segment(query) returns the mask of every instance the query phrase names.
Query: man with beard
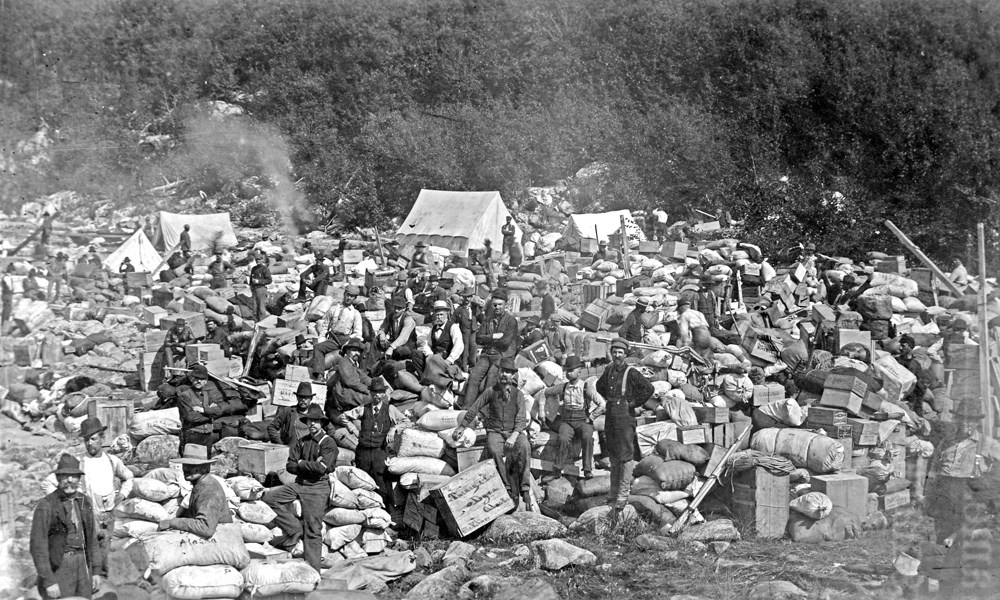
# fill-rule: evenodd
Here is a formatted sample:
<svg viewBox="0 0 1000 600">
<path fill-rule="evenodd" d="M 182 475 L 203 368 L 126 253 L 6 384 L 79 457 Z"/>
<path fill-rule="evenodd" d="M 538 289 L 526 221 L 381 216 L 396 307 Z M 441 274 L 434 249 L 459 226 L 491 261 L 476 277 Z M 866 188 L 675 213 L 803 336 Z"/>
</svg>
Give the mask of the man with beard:
<svg viewBox="0 0 1000 600">
<path fill-rule="evenodd" d="M 161 521 L 158 526 L 158 531 L 175 530 L 188 532 L 208 540 L 215 535 L 219 523 L 234 523 L 225 493 L 219 481 L 210 476 L 210 469 L 215 460 L 184 457 L 172 461 L 182 466 L 184 479 L 193 486 L 187 508 L 179 511 L 177 517 Z"/>
<path fill-rule="evenodd" d="M 290 446 L 298 439 L 308 434 L 309 430 L 307 424 L 301 420 L 308 410 L 314 397 L 313 389 L 309 382 L 300 382 L 296 391 L 296 405 L 279 407 L 275 415 L 267 426 L 268 437 L 270 442 Z"/>
<path fill-rule="evenodd" d="M 328 476 L 336 467 L 338 451 L 335 440 L 324 432 L 330 421 L 318 406 L 310 406 L 308 412 L 300 418 L 308 426 L 309 434 L 296 440 L 291 446 L 285 470 L 296 477 L 294 482 L 274 488 L 265 493 L 262 500 L 278 514 L 274 522 L 284 533 L 284 537 L 273 540 L 271 545 L 290 550 L 302 539 L 304 557 L 307 563 L 317 571 L 321 573 L 322 525 L 331 488 Z M 296 500 L 300 501 L 302 518 L 296 518 L 292 503 Z"/>
<path fill-rule="evenodd" d="M 476 345 L 482 349 L 482 353 L 470 373 L 463 405 L 468 406 L 474 403 L 483 391 L 491 388 L 496 380 L 500 362 L 505 358 L 513 359 L 517 351 L 518 322 L 516 318 L 507 313 L 507 293 L 497 289 L 491 296 L 492 311 L 481 325 L 476 337 Z"/>
<path fill-rule="evenodd" d="M 95 523 L 98 545 L 96 549 L 100 563 L 106 565 L 114 530 L 114 508 L 122 501 L 129 497 L 132 489 L 134 476 L 121 459 L 104 451 L 103 444 L 107 427 L 96 417 L 89 417 L 81 423 L 80 436 L 83 441 L 85 453 L 78 457 L 83 475 L 79 483 L 80 492 L 88 498 L 94 511 Z M 49 494 L 57 490 L 59 486 L 57 475 L 52 474 L 41 483 L 44 493 Z M 120 480 L 120 487 L 116 492 L 115 479 Z"/>
<path fill-rule="evenodd" d="M 482 413 L 487 434 L 486 449 L 495 462 L 497 469 L 510 496 L 516 503 L 520 497 L 529 505 L 528 495 L 530 488 L 530 445 L 524 432 L 527 424 L 527 409 L 524 396 L 518 387 L 518 372 L 513 358 L 503 358 L 499 364 L 500 373 L 495 384 L 483 392 L 468 409 L 463 420 L 453 433 L 453 440 L 460 440 L 463 432 Z"/>
<path fill-rule="evenodd" d="M 79 484 L 84 473 L 77 459 L 64 453 L 60 457 L 54 474 L 57 480 L 57 489 L 44 497 L 37 504 L 32 517 L 29 549 L 38 577 L 38 592 L 44 600 L 63 597 L 76 597 L 91 598 L 93 591 L 99 588 L 107 566 L 101 561 L 94 519 L 93 508 L 88 497 L 80 493 Z"/>
<path fill-rule="evenodd" d="M 389 404 L 386 385 L 381 377 L 372 380 L 369 388 L 372 400 L 364 406 L 360 421 L 360 430 L 356 454 L 356 466 L 373 477 L 386 508 L 392 507 L 394 503 L 392 490 L 387 478 L 386 468 L 387 450 L 387 437 L 390 429 L 402 419 L 402 414 Z"/>
<path fill-rule="evenodd" d="M 437 300 L 433 306 L 433 320 L 431 333 L 429 334 L 427 348 L 425 352 L 427 356 L 436 354 L 442 356 L 450 364 L 455 364 L 463 354 L 464 348 L 464 341 L 460 325 L 452 317 L 452 310 L 447 301 Z"/>
<path fill-rule="evenodd" d="M 648 400 L 654 392 L 652 384 L 637 370 L 625 363 L 629 348 L 628 342 L 620 337 L 612 341 L 610 351 L 612 360 L 596 383 L 597 392 L 606 400 L 605 419 L 605 435 L 607 446 L 604 450 L 610 459 L 611 483 L 608 501 L 617 511 L 624 509 L 630 492 L 633 468 L 640 455 L 636 433 L 636 420 L 633 411 Z"/>
<path fill-rule="evenodd" d="M 348 285 L 344 290 L 344 295 L 342 303 L 335 307 L 325 316 L 319 329 L 321 333 L 325 330 L 325 340 L 314 345 L 313 350 L 313 361 L 311 367 L 311 375 L 316 379 L 321 379 L 326 369 L 325 361 L 328 354 L 336 351 L 351 339 L 363 337 L 363 320 L 360 313 L 354 304 L 361 290 L 355 285 Z"/>
</svg>

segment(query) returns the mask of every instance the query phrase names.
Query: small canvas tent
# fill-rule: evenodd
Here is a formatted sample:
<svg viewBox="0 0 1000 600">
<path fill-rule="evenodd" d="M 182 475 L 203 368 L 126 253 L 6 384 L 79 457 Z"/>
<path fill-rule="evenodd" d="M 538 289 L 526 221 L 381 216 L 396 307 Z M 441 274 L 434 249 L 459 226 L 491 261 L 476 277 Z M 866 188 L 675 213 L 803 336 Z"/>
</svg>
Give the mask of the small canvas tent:
<svg viewBox="0 0 1000 600">
<path fill-rule="evenodd" d="M 120 246 L 104 259 L 103 264 L 113 273 L 118 273 L 119 268 L 125 257 L 129 258 L 136 271 L 143 272 L 152 272 L 163 260 L 142 229 L 137 229 L 132 235 L 123 242 Z"/>
<path fill-rule="evenodd" d="M 156 237 L 154 241 L 157 247 L 172 250 L 178 243 L 185 224 L 192 226 L 190 230 L 192 250 L 210 250 L 213 244 L 217 241 L 224 246 L 235 246 L 238 242 L 228 213 L 204 214 L 179 214 L 159 211 L 159 224 Z"/>
<path fill-rule="evenodd" d="M 645 235 L 635 222 L 629 210 L 622 210 L 602 213 L 578 214 L 570 215 L 561 238 L 572 246 L 576 246 L 584 239 L 608 240 L 609 236 L 619 231 L 621 227 L 621 218 L 625 217 L 626 229 L 631 239 L 642 241 L 646 241 Z"/>
<path fill-rule="evenodd" d="M 405 247 L 411 247 L 421 241 L 429 245 L 444 247 L 454 254 L 466 256 L 469 249 L 483 249 L 485 239 L 491 239 L 493 248 L 499 252 L 502 245 L 501 228 L 510 214 L 498 191 L 476 192 L 427 190 L 422 189 L 413 207 L 397 232 L 400 243 Z M 521 229 L 515 224 L 515 241 L 522 237 Z"/>
</svg>

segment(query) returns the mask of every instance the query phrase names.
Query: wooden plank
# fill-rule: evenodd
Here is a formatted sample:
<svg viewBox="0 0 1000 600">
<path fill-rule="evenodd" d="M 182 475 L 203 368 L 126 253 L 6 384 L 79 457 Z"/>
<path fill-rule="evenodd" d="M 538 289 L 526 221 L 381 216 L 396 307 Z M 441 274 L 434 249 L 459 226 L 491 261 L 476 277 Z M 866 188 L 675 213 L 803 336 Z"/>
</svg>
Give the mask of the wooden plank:
<svg viewBox="0 0 1000 600">
<path fill-rule="evenodd" d="M 121 435 L 127 433 L 129 423 L 134 415 L 134 402 L 130 399 L 115 399 L 107 397 L 94 397 L 89 400 L 88 409 L 88 417 L 97 417 L 108 428 L 104 437 L 103 447 L 109 446 Z"/>
<path fill-rule="evenodd" d="M 992 436 L 995 420 L 992 408 L 992 403 L 986 400 L 991 397 L 990 388 L 990 381 L 989 336 L 982 333 L 989 331 L 987 310 L 985 236 L 984 224 L 980 222 L 977 226 L 979 273 L 979 290 L 977 294 L 977 309 L 981 338 L 979 348 L 980 407 L 984 409 L 985 417 L 981 430 Z M 979 443 L 981 451 L 984 450 L 985 438 L 981 438 Z M 985 406 L 982 401 L 986 401 Z"/>
<path fill-rule="evenodd" d="M 484 461 L 454 476 L 445 484 L 433 490 L 430 495 L 437 499 L 439 512 L 452 532 L 459 537 L 465 537 L 513 509 L 515 505 L 505 488 L 493 461 Z"/>
<path fill-rule="evenodd" d="M 958 289 L 938 267 L 935 263 L 928 258 L 904 233 L 889 220 L 885 220 L 886 225 L 897 237 L 904 246 L 911 252 L 941 280 L 956 297 L 962 297 L 963 295 Z"/>
</svg>

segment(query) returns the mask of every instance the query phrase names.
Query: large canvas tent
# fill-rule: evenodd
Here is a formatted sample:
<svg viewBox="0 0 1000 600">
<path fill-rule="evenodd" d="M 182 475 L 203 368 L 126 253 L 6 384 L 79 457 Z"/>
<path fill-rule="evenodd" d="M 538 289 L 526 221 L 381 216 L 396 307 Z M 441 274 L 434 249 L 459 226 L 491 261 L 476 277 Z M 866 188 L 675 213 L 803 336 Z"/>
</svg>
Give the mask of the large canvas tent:
<svg viewBox="0 0 1000 600">
<path fill-rule="evenodd" d="M 493 241 L 493 248 L 499 251 L 502 244 L 501 227 L 505 224 L 507 216 L 511 215 L 497 191 L 476 192 L 431 190 L 422 189 L 410 212 L 398 230 L 397 235 L 401 245 L 411 247 L 421 241 L 429 245 L 444 247 L 454 254 L 467 255 L 469 249 L 483 249 L 485 238 Z M 515 241 L 522 237 L 521 229 L 515 225 Z"/>
<path fill-rule="evenodd" d="M 629 210 L 622 210 L 602 213 L 576 214 L 570 215 L 561 238 L 572 246 L 576 246 L 584 239 L 608 240 L 609 236 L 619 231 L 621 227 L 621 218 L 625 217 L 626 230 L 631 239 L 642 241 L 646 241 L 645 235 L 635 222 Z"/>
<path fill-rule="evenodd" d="M 171 251 L 178 243 L 185 224 L 192 226 L 190 231 L 192 250 L 211 250 L 214 243 L 219 243 L 224 246 L 235 246 L 238 242 L 228 212 L 212 214 L 179 214 L 159 211 L 159 226 L 156 231 L 155 242 L 156 246 Z"/>
<path fill-rule="evenodd" d="M 137 272 L 151 272 L 162 262 L 162 258 L 142 229 L 138 229 L 115 250 L 104 259 L 103 264 L 113 273 L 117 273 L 121 264 L 126 257 L 130 258 L 131 262 Z"/>
</svg>

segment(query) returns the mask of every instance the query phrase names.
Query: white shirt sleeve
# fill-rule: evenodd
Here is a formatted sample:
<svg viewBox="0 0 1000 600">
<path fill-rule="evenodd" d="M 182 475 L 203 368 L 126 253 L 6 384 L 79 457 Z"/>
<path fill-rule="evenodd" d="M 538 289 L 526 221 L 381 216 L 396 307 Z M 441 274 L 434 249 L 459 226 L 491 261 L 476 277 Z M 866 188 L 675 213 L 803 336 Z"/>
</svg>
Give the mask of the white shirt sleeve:
<svg viewBox="0 0 1000 600">
<path fill-rule="evenodd" d="M 453 348 L 450 354 L 446 358 L 447 362 L 453 364 L 460 358 L 462 353 L 464 350 L 464 340 L 462 336 L 461 329 L 458 323 L 453 323 L 450 329 L 450 333 L 453 343 Z"/>
</svg>

